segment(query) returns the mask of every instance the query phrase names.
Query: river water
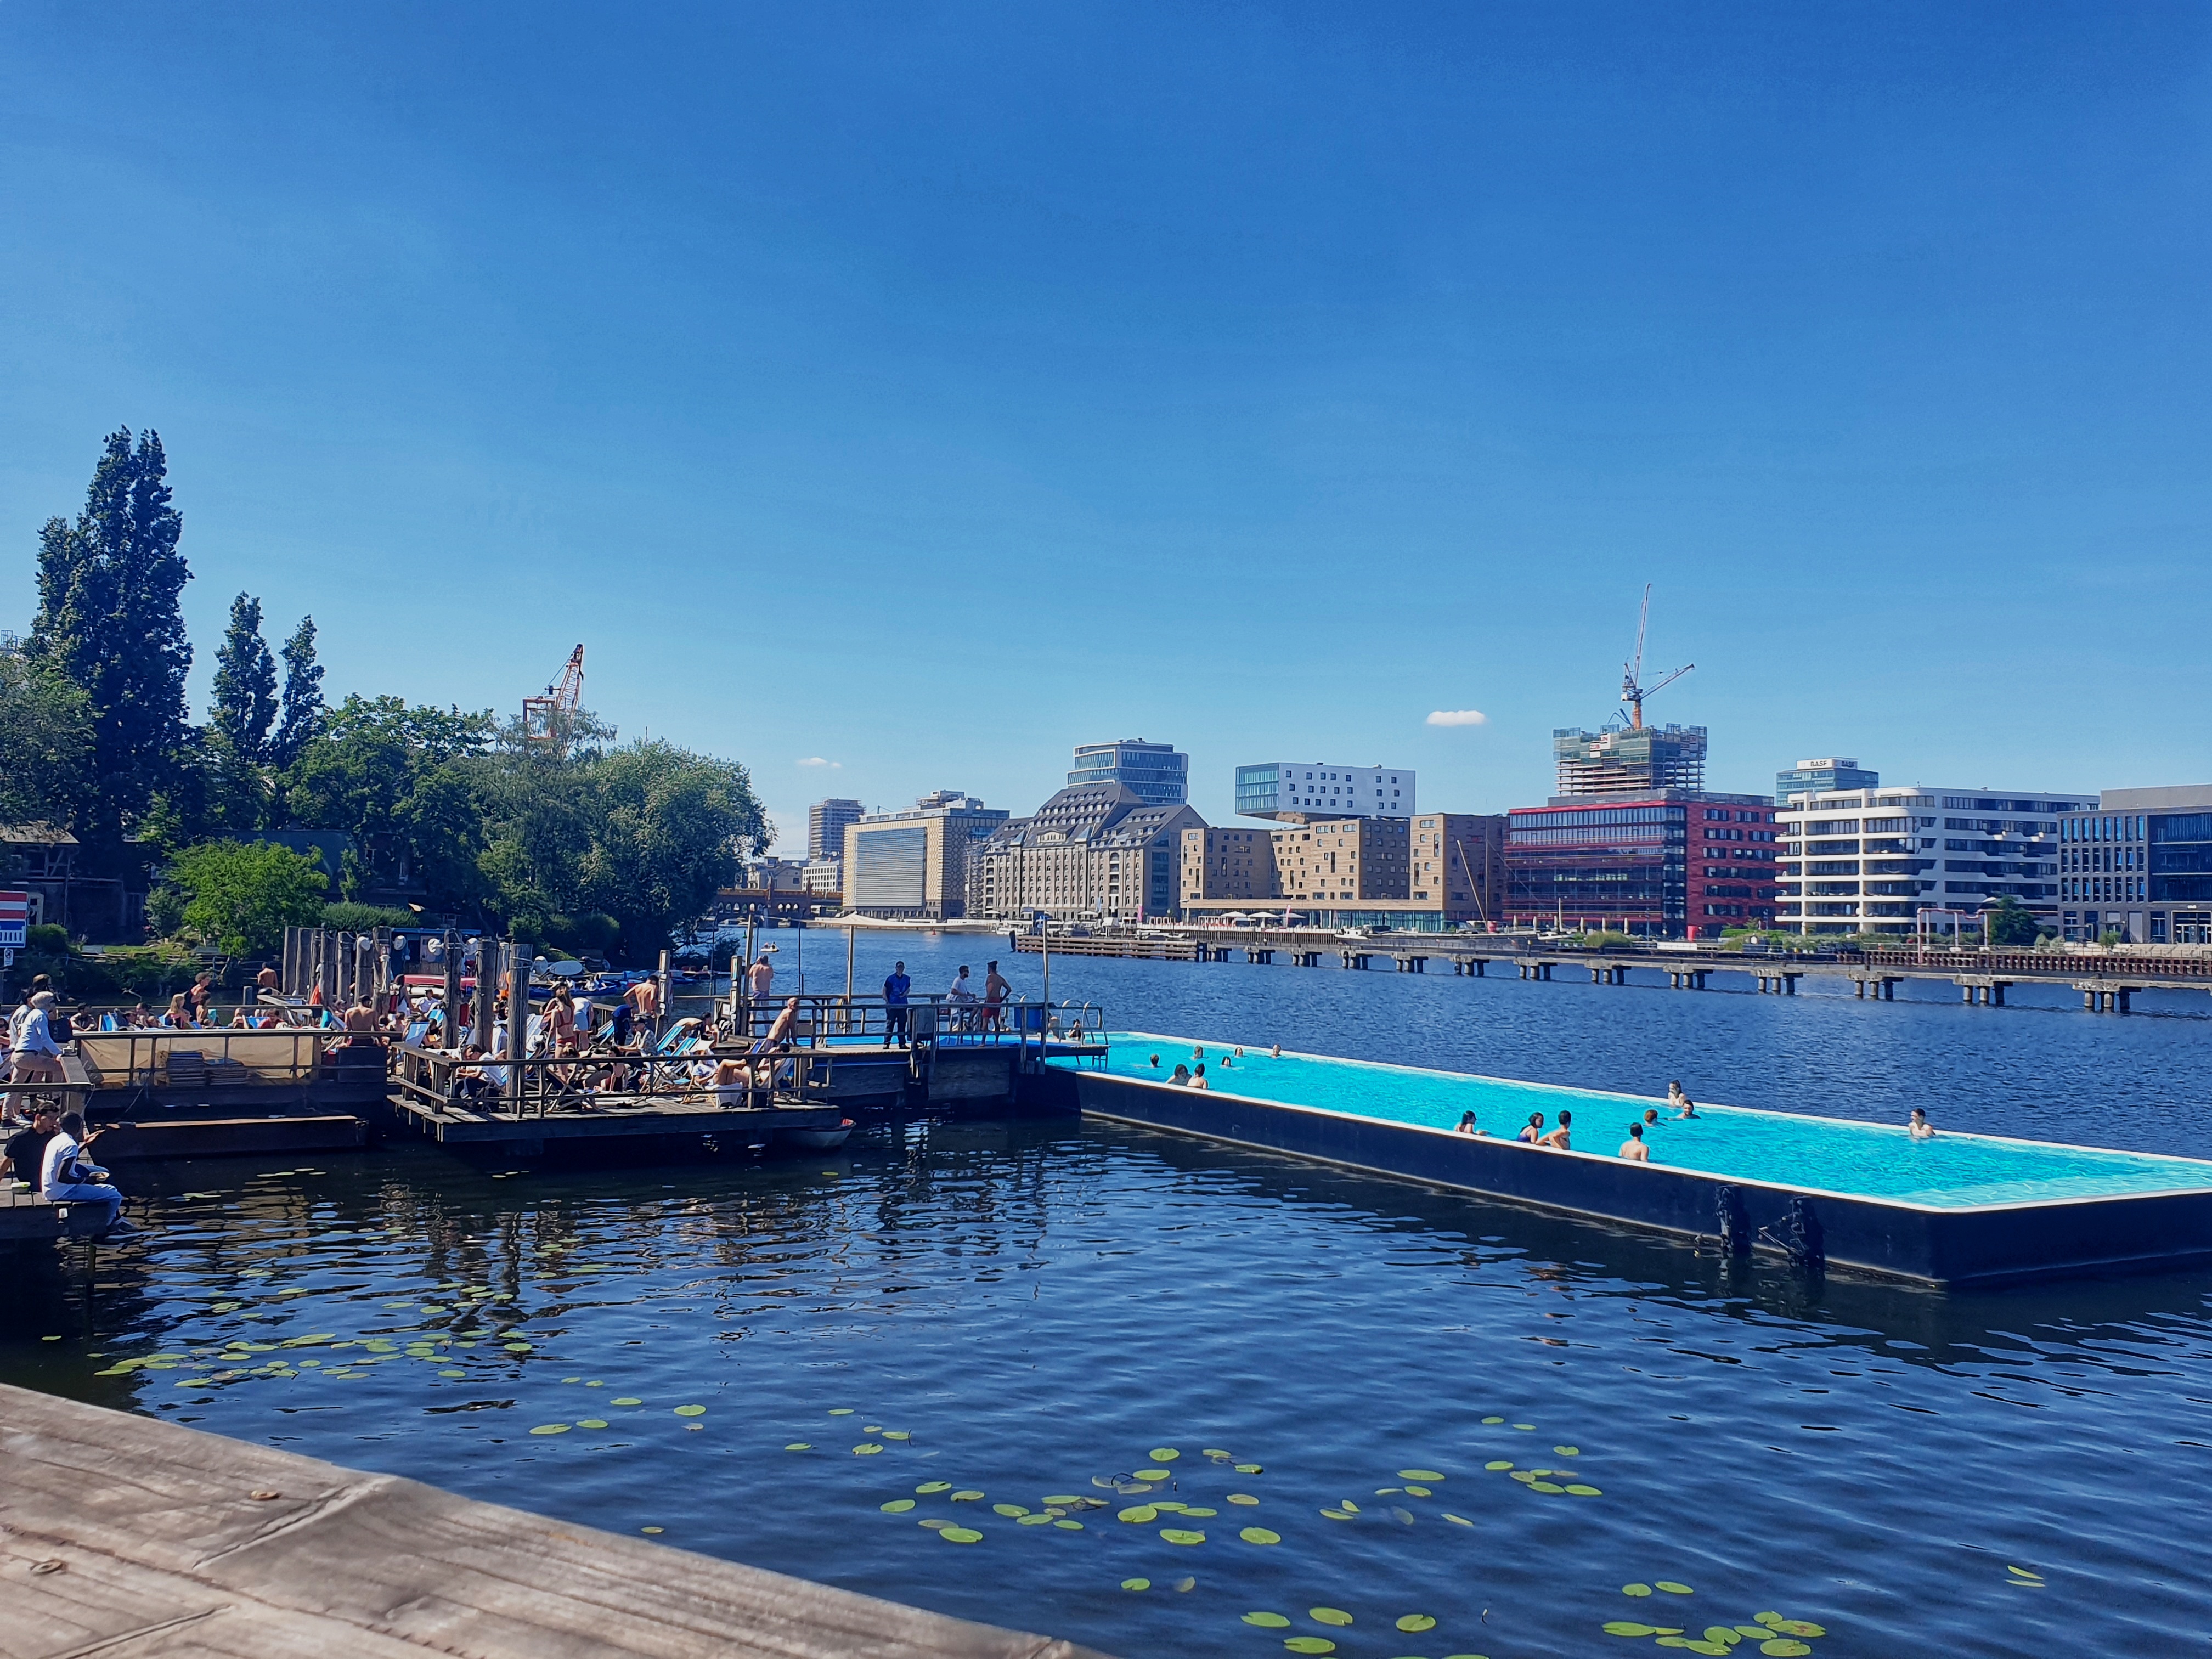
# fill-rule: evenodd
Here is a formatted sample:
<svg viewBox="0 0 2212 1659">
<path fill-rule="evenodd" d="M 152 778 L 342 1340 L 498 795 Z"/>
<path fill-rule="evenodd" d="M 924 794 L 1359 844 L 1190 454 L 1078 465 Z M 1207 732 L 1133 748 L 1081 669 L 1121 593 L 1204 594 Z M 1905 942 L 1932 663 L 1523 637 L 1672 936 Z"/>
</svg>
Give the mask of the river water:
<svg viewBox="0 0 2212 1659">
<path fill-rule="evenodd" d="M 1097 1123 L 910 1123 L 854 1139 L 843 1152 L 753 1167 L 478 1168 L 416 1146 L 320 1162 L 210 1160 L 134 1175 L 144 1237 L 98 1255 L 11 1267 L 1 1299 L 0 1377 L 975 1618 L 1063 1635 L 1123 1655 L 1345 1656 L 1533 1656 L 1651 1649 L 1659 1638 L 1833 1656 L 2168 1653 L 2212 1637 L 2212 1323 L 2202 1273 L 1954 1297 L 1711 1258 L 1684 1244 L 1303 1163 Z M 1895 1121 L 1917 1103 L 1945 1126 L 2203 1155 L 2209 1007 L 2188 1001 L 2127 1018 L 2050 1009 L 1752 994 L 1057 957 L 1053 994 L 1097 1001 L 1114 1025 L 1656 1094 L 1678 1076 L 1701 1098 Z M 1025 993 L 1040 965 L 988 939 L 860 940 L 863 989 L 899 954 L 925 990 L 995 953 Z M 809 934 L 808 988 L 842 988 L 843 936 Z M 798 939 L 776 934 L 787 984 Z"/>
</svg>

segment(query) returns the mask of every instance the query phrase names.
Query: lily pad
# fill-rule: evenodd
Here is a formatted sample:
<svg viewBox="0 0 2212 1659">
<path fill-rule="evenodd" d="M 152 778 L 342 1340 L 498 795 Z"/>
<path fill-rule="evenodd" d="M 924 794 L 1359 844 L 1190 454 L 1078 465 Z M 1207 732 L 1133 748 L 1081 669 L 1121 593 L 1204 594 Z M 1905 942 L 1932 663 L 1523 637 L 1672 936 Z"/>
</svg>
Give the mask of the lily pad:
<svg viewBox="0 0 2212 1659">
<path fill-rule="evenodd" d="M 2008 1564 L 2006 1570 L 2009 1572 L 2027 1578 L 2039 1580 L 2044 1577 L 2039 1572 Z"/>
<path fill-rule="evenodd" d="M 1431 1616 L 1416 1613 L 1401 1616 L 1395 1620 L 1395 1627 L 1401 1632 L 1410 1633 L 1424 1632 L 1435 1628 L 1437 1621 Z"/>
<path fill-rule="evenodd" d="M 1826 1634 L 1826 1627 L 1810 1621 L 1790 1620 L 1784 1620 L 1773 1624 L 1771 1627 L 1776 1631 L 1788 1636 L 1801 1638 L 1819 1638 Z"/>
<path fill-rule="evenodd" d="M 1510 1470 L 1515 1466 L 1509 1461 L 1499 1460 L 1487 1462 L 1485 1467 L 1487 1471 L 1497 1472 Z"/>
<path fill-rule="evenodd" d="M 1442 1482 L 1447 1478 L 1443 1474 L 1436 1471 L 1422 1469 L 1401 1469 L 1396 1473 L 1403 1480 L 1430 1483 Z"/>
<path fill-rule="evenodd" d="M 1166 1480 L 1171 1478 L 1170 1472 L 1164 1469 L 1146 1469 L 1135 1472 L 1134 1479 L 1139 1481 L 1149 1482 L 1156 1482 Z"/>
<path fill-rule="evenodd" d="M 465 1378 L 467 1374 L 465 1370 L 455 1369 L 443 1369 L 437 1373 L 441 1378 L 454 1379 Z"/>
<path fill-rule="evenodd" d="M 1531 1491 L 1556 1495 L 1564 1493 L 1565 1490 L 1564 1486 L 1551 1481 L 1538 1480 L 1528 1483 Z"/>
<path fill-rule="evenodd" d="M 1123 1522 L 1136 1524 L 1149 1523 L 1158 1519 L 1158 1512 L 1156 1507 L 1150 1505 L 1134 1505 L 1118 1511 L 1116 1518 Z"/>
<path fill-rule="evenodd" d="M 1486 1425 L 1492 1425 L 1502 1424 L 1504 1420 L 1504 1417 L 1493 1415 L 1486 1417 L 1481 1419 L 1482 1423 Z"/>
<path fill-rule="evenodd" d="M 1233 1504 L 1249 1506 L 1257 1505 L 1260 1501 L 1255 1496 L 1240 1493 L 1231 1493 L 1227 1495 L 1226 1501 Z"/>
<path fill-rule="evenodd" d="M 1176 1460 L 1180 1455 L 1180 1451 L 1173 1448 L 1156 1448 L 1148 1452 L 1148 1456 L 1156 1462 L 1168 1462 Z"/>
<path fill-rule="evenodd" d="M 1534 1431 L 1536 1425 L 1533 1424 L 1522 1423 L 1517 1423 L 1512 1425 L 1516 1431 Z"/>
<path fill-rule="evenodd" d="M 1249 1527 L 1242 1529 L 1239 1534 L 1240 1540 L 1255 1545 L 1270 1546 L 1281 1542 L 1280 1535 L 1271 1529 L 1257 1527 Z"/>
<path fill-rule="evenodd" d="M 1638 1622 L 1624 1620 L 1607 1621 L 1602 1627 L 1606 1633 L 1623 1638 L 1643 1638 L 1656 1634 L 1656 1627 Z"/>
<path fill-rule="evenodd" d="M 981 1500 L 987 1495 L 981 1489 L 966 1489 L 952 1492 L 949 1502 L 971 1502 Z"/>
<path fill-rule="evenodd" d="M 1468 1528 L 1473 1528 L 1474 1524 L 1472 1521 L 1449 1512 L 1443 1512 L 1443 1518 L 1448 1522 Z"/>
<path fill-rule="evenodd" d="M 532 1428 L 528 1432 L 534 1436 L 548 1436 L 562 1434 L 569 1431 L 573 1425 L 566 1423 L 558 1423 L 540 1425 Z"/>
<path fill-rule="evenodd" d="M 922 1528 L 936 1531 L 957 1523 L 942 1517 L 928 1517 L 916 1523 Z"/>
<path fill-rule="evenodd" d="M 902 1513 L 912 1510 L 915 1506 L 915 1500 L 911 1498 L 901 1498 L 889 1501 L 878 1506 L 883 1513 Z"/>
<path fill-rule="evenodd" d="M 648 1525 L 640 1528 L 641 1532 L 647 1534 L 659 1534 L 665 1531 L 664 1528 L 655 1525 Z"/>
<path fill-rule="evenodd" d="M 1654 1582 L 1654 1586 L 1656 1589 L 1671 1594 L 1687 1595 L 1694 1593 L 1691 1587 L 1675 1581 L 1659 1580 Z"/>
<path fill-rule="evenodd" d="M 1060 1518 L 1053 1521 L 1056 1528 L 1074 1530 L 1085 1529 L 1082 1522 L 1073 1519 Z"/>
<path fill-rule="evenodd" d="M 1705 1640 L 1709 1642 L 1717 1642 L 1725 1646 L 1734 1646 L 1741 1642 L 1741 1637 L 1733 1627 L 1715 1626 L 1707 1627 L 1703 1633 Z"/>
<path fill-rule="evenodd" d="M 1235 1466 L 1236 1472 L 1247 1474 L 1256 1474 L 1263 1472 L 1262 1466 L 1256 1463 L 1239 1463 Z"/>
<path fill-rule="evenodd" d="M 1814 1651 L 1810 1645 L 1802 1640 L 1784 1637 L 1760 1643 L 1760 1652 L 1775 1659 L 1800 1659 Z"/>
<path fill-rule="evenodd" d="M 836 1416 L 852 1415 L 855 1413 L 853 1408 L 830 1408 L 827 1414 Z"/>
<path fill-rule="evenodd" d="M 609 1426 L 608 1421 L 603 1419 L 587 1419 L 579 1420 L 576 1426 L 589 1430 L 604 1430 Z"/>
<path fill-rule="evenodd" d="M 813 1449 L 811 1443 L 788 1443 L 784 1449 L 787 1451 L 793 1452 L 802 1451 Z"/>
<path fill-rule="evenodd" d="M 881 1437 L 886 1440 L 904 1442 L 911 1439 L 910 1432 L 907 1431 L 884 1431 Z"/>
<path fill-rule="evenodd" d="M 1328 1518 L 1340 1521 L 1349 1521 L 1356 1518 L 1354 1515 L 1346 1510 L 1324 1507 L 1319 1512 Z"/>
<path fill-rule="evenodd" d="M 1564 1489 L 1567 1494 L 1583 1497 L 1591 1497 L 1602 1495 L 1601 1489 L 1584 1483 L 1577 1483 L 1565 1486 Z"/>
<path fill-rule="evenodd" d="M 1432 1489 L 1427 1486 L 1410 1484 L 1403 1489 L 1406 1493 L 1419 1498 L 1427 1498 L 1434 1495 Z"/>
<path fill-rule="evenodd" d="M 1555 1445 L 1553 1449 L 1555 1455 L 1568 1456 L 1579 1456 L 1580 1448 L 1568 1445 Z"/>
<path fill-rule="evenodd" d="M 1207 1507 L 1181 1505 L 1181 1512 L 1188 1517 L 1195 1518 L 1212 1518 L 1218 1515 L 1218 1510 Z"/>
<path fill-rule="evenodd" d="M 1155 1500 L 1152 1506 L 1163 1512 L 1174 1513 L 1187 1513 L 1189 1506 L 1177 1501 L 1164 1500 Z"/>
<path fill-rule="evenodd" d="M 692 1418 L 703 1415 L 707 1408 L 702 1405 L 688 1404 L 673 1408 L 673 1413 L 681 1417 Z"/>
<path fill-rule="evenodd" d="M 1310 1655 L 1323 1655 L 1335 1651 L 1336 1644 L 1332 1641 L 1323 1638 L 1301 1636 L 1285 1639 L 1284 1646 L 1291 1651 Z"/>
<path fill-rule="evenodd" d="M 1048 1513 L 1027 1513 L 1020 1516 L 1017 1520 L 1017 1525 L 1029 1526 L 1048 1524 L 1054 1518 Z"/>
<path fill-rule="evenodd" d="M 1272 1612 L 1260 1611 L 1249 1613 L 1242 1616 L 1242 1620 L 1249 1625 L 1266 1628 L 1288 1628 L 1291 1622 L 1288 1617 Z"/>
<path fill-rule="evenodd" d="M 1352 1614 L 1340 1609 L 1323 1607 L 1309 1608 L 1309 1616 L 1317 1622 L 1340 1627 L 1351 1626 L 1354 1621 Z"/>
<path fill-rule="evenodd" d="M 1121 1586 L 1124 1590 L 1136 1592 L 1148 1590 L 1151 1587 L 1151 1580 L 1140 1577 L 1122 1580 Z"/>
<path fill-rule="evenodd" d="M 884 1449 L 881 1444 L 874 1443 L 864 1443 L 852 1447 L 853 1455 L 879 1455 Z"/>
<path fill-rule="evenodd" d="M 1204 1532 L 1181 1528 L 1163 1528 L 1159 1534 L 1160 1538 L 1168 1543 L 1182 1546 L 1194 1546 L 1201 1544 L 1206 1540 Z"/>
<path fill-rule="evenodd" d="M 1048 1495 L 1040 1501 L 1048 1505 L 1074 1505 L 1083 1501 L 1079 1495 L 1066 1494 Z"/>
<path fill-rule="evenodd" d="M 951 1491 L 951 1482 L 936 1480 L 921 1484 L 915 1489 L 917 1493 L 927 1494 Z"/>
<path fill-rule="evenodd" d="M 1632 1597 L 1647 1597 L 1653 1594 L 1653 1587 L 1646 1583 L 1637 1583 L 1622 1586 L 1622 1593 Z"/>
<path fill-rule="evenodd" d="M 882 1432 L 882 1425 L 863 1425 L 863 1431 L 864 1434 L 875 1435 Z"/>
<path fill-rule="evenodd" d="M 1756 1640 L 1770 1639 L 1773 1633 L 1770 1627 L 1755 1624 L 1738 1626 L 1735 1627 L 1740 1635 Z"/>
<path fill-rule="evenodd" d="M 970 1544 L 981 1541 L 984 1534 L 980 1531 L 970 1528 L 953 1526 L 939 1529 L 939 1535 L 947 1541 L 963 1544 Z"/>
<path fill-rule="evenodd" d="M 1009 1518 L 1018 1518 L 1028 1515 L 1031 1512 L 1024 1506 L 1002 1503 L 994 1505 L 994 1511 L 1002 1516 Z"/>
</svg>

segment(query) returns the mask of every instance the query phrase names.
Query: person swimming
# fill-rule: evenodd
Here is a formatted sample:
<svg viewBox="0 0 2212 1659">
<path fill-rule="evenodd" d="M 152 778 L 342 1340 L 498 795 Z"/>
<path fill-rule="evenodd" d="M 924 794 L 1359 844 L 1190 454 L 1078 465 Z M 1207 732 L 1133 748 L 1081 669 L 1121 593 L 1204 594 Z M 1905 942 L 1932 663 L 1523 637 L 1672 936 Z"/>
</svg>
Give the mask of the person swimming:
<svg viewBox="0 0 2212 1659">
<path fill-rule="evenodd" d="M 1916 1108 L 1911 1110 L 1908 1128 L 1911 1138 L 1916 1141 L 1931 1140 L 1936 1137 L 1937 1132 L 1926 1118 L 1924 1109 Z"/>
<path fill-rule="evenodd" d="M 1559 1150 L 1571 1150 L 1571 1111 L 1563 1109 L 1559 1115 L 1557 1125 L 1550 1133 L 1542 1138 L 1540 1144 Z"/>
<path fill-rule="evenodd" d="M 1656 1109 L 1648 1109 L 1644 1115 L 1642 1121 L 1646 1127 L 1656 1126 L 1661 1121 L 1660 1114 Z"/>
<path fill-rule="evenodd" d="M 1156 1071 L 1160 1066 L 1160 1057 L 1158 1054 L 1154 1054 L 1150 1056 L 1149 1061 L 1150 1066 Z"/>
<path fill-rule="evenodd" d="M 1543 1137 L 1544 1114 L 1532 1113 L 1528 1122 L 1519 1133 L 1517 1138 L 1520 1141 L 1532 1145 L 1540 1144 Z"/>
<path fill-rule="evenodd" d="M 1272 1045 L 1270 1053 L 1272 1058 L 1278 1059 L 1281 1058 L 1281 1048 L 1279 1042 Z"/>
<path fill-rule="evenodd" d="M 1203 1063 L 1196 1066 L 1194 1075 L 1190 1078 L 1189 1085 L 1193 1089 L 1203 1091 L 1209 1090 L 1210 1086 L 1206 1075 L 1206 1067 Z"/>
<path fill-rule="evenodd" d="M 1676 1109 L 1676 1115 L 1679 1119 L 1694 1118 L 1698 1115 L 1694 1101 L 1686 1094 L 1680 1079 L 1670 1081 L 1667 1099 L 1669 1106 Z"/>
<path fill-rule="evenodd" d="M 1472 1111 L 1466 1111 L 1456 1127 L 1455 1133 L 1467 1135 L 1473 1135 L 1476 1133 L 1476 1114 Z"/>
<path fill-rule="evenodd" d="M 1186 1066 L 1179 1063 L 1175 1066 L 1173 1073 L 1168 1080 L 1170 1086 L 1188 1086 L 1191 1081 L 1190 1074 Z"/>
<path fill-rule="evenodd" d="M 1628 1128 L 1629 1139 L 1622 1144 L 1617 1155 L 1623 1159 L 1632 1161 L 1650 1161 L 1650 1151 L 1644 1138 L 1644 1122 L 1632 1122 Z"/>
</svg>

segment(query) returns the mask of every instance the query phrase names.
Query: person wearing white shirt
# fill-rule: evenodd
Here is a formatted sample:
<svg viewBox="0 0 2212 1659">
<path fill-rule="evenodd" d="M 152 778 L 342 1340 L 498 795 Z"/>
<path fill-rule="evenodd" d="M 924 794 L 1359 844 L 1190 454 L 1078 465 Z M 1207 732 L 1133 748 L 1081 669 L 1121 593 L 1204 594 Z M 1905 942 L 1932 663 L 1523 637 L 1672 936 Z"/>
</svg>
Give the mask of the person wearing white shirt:
<svg viewBox="0 0 2212 1659">
<path fill-rule="evenodd" d="M 108 1179 L 109 1172 L 89 1159 L 87 1152 L 88 1142 L 82 1114 L 70 1111 L 60 1119 L 60 1133 L 46 1145 L 42 1163 L 40 1189 L 48 1202 L 79 1204 L 97 1203 L 112 1206 L 106 1220 L 108 1231 L 120 1224 L 122 1195 Z"/>
</svg>

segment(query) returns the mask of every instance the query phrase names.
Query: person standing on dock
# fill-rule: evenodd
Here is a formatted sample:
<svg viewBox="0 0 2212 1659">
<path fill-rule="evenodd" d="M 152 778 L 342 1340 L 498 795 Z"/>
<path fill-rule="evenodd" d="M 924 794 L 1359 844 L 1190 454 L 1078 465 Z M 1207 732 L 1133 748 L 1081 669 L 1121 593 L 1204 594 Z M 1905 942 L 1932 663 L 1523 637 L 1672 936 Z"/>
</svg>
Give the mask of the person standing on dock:
<svg viewBox="0 0 2212 1659">
<path fill-rule="evenodd" d="M 639 1029 L 641 1041 L 648 1045 L 657 1041 L 660 1034 L 660 998 L 659 981 L 655 977 L 648 976 L 640 980 L 624 992 L 624 999 L 633 1009 L 635 1024 Z"/>
<path fill-rule="evenodd" d="M 909 1042 L 909 1001 L 911 981 L 902 961 L 896 961 L 883 988 L 885 1007 L 885 1046 L 908 1047 Z"/>
<path fill-rule="evenodd" d="M 984 993 L 984 1024 L 987 1030 L 995 1032 L 1003 1031 L 1003 1006 L 1012 990 L 1011 983 L 1000 973 L 998 962 L 988 962 Z"/>
<path fill-rule="evenodd" d="M 946 994 L 945 1000 L 951 1010 L 951 1028 L 956 1031 L 969 1031 L 974 1030 L 975 1021 L 974 1008 L 978 1000 L 972 988 L 969 965 L 960 964 L 953 984 Z"/>
</svg>

